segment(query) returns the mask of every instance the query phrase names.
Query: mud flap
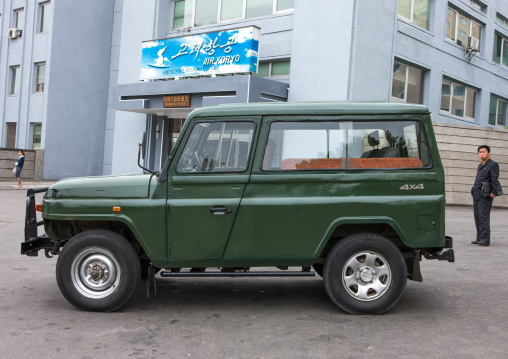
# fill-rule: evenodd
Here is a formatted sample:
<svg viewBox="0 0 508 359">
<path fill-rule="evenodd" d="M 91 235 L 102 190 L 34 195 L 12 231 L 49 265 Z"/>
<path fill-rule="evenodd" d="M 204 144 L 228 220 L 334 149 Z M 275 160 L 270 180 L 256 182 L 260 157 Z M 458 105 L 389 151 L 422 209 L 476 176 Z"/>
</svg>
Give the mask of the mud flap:
<svg viewBox="0 0 508 359">
<path fill-rule="evenodd" d="M 155 295 L 156 293 L 155 274 L 155 270 L 153 264 L 149 263 L 151 264 L 148 266 L 147 281 L 147 297 L 151 297 Z"/>
</svg>

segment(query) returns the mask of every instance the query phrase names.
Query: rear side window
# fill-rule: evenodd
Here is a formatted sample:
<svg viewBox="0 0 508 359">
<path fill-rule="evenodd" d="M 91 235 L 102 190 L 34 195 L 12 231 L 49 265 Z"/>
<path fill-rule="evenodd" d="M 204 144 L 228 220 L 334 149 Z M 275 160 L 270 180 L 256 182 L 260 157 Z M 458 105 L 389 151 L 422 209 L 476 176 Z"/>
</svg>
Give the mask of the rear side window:
<svg viewBox="0 0 508 359">
<path fill-rule="evenodd" d="M 312 121 L 300 121 L 298 122 L 275 122 L 271 123 L 269 138 L 265 148 L 262 166 L 262 170 L 269 171 L 337 169 L 354 169 L 421 168 L 430 166 L 430 160 L 426 138 L 421 123 L 417 121 Z"/>
<path fill-rule="evenodd" d="M 255 127 L 255 123 L 246 121 L 238 122 L 231 122 L 200 122 L 195 124 L 177 163 L 177 172 L 184 173 L 223 172 L 242 172 L 246 171 L 248 165 L 253 139 Z"/>
</svg>

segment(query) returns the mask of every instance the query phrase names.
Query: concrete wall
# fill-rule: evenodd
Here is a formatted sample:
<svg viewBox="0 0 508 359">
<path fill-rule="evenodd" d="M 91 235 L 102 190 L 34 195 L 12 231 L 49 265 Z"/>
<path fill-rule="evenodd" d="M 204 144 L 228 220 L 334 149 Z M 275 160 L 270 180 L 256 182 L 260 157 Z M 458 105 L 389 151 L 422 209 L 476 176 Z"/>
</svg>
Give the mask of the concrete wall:
<svg viewBox="0 0 508 359">
<path fill-rule="evenodd" d="M 397 16 L 397 1 L 383 1 L 355 0 L 355 8 L 353 34 L 352 55 L 349 75 L 350 79 L 348 100 L 371 101 L 384 101 L 390 98 L 390 92 L 392 80 L 394 36 L 394 29 Z"/>
<path fill-rule="evenodd" d="M 494 206 L 508 208 L 508 130 L 480 128 L 476 127 L 434 123 L 434 131 L 435 131 L 441 158 L 445 169 L 446 183 L 446 196 L 447 204 L 468 205 L 472 205 L 473 201 L 470 192 L 476 176 L 478 164 L 480 163 L 477 152 L 477 147 L 481 145 L 488 145 L 491 149 L 491 158 L 500 164 L 500 182 L 503 188 L 505 195 L 499 197 L 494 200 Z"/>
<path fill-rule="evenodd" d="M 21 178 L 24 179 L 42 180 L 42 167 L 44 156 L 44 150 L 40 149 L 35 150 L 24 150 L 25 156 L 25 160 L 23 168 L 21 172 Z M 0 149 L 0 180 L 15 180 L 15 175 L 12 171 L 14 164 L 19 159 L 18 149 Z"/>
<path fill-rule="evenodd" d="M 354 1 L 320 0 L 315 1 L 295 0 L 294 23 L 291 60 L 289 101 L 332 101 L 348 99 L 349 82 L 351 59 L 353 54 L 352 41 L 354 13 Z"/>
<path fill-rule="evenodd" d="M 44 179 L 57 179 L 71 176 L 98 175 L 102 174 L 103 153 L 109 78 L 114 1 L 93 0 L 80 7 L 73 1 L 53 1 L 53 20 L 51 52 L 51 67 L 47 75 L 51 80 L 48 87 L 47 119 L 46 124 Z"/>
</svg>

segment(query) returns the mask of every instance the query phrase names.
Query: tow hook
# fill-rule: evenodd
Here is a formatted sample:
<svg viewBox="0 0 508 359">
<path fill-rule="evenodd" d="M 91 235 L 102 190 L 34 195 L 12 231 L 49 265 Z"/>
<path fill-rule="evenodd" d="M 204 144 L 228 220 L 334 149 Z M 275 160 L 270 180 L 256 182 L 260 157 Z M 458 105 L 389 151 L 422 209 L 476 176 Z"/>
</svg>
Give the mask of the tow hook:
<svg viewBox="0 0 508 359">
<path fill-rule="evenodd" d="M 437 259 L 443 261 L 445 260 L 452 263 L 455 261 L 454 254 L 454 250 L 452 249 L 448 249 L 448 250 L 441 252 L 443 253 L 438 254 Z"/>
</svg>

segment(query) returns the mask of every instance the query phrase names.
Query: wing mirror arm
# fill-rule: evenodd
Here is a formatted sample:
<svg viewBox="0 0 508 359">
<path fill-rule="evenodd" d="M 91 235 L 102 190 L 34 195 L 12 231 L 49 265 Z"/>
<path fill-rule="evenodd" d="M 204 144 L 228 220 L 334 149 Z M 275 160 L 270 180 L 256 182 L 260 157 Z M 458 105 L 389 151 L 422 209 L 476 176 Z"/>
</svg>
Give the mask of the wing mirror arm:
<svg viewBox="0 0 508 359">
<path fill-rule="evenodd" d="M 142 143 L 139 143 L 138 146 L 139 147 L 138 154 L 138 166 L 145 171 L 152 174 L 155 174 L 155 172 L 148 169 L 142 166 L 140 162 L 141 156 L 142 155 L 143 160 L 145 156 L 146 144 L 146 131 L 143 135 Z"/>
</svg>

